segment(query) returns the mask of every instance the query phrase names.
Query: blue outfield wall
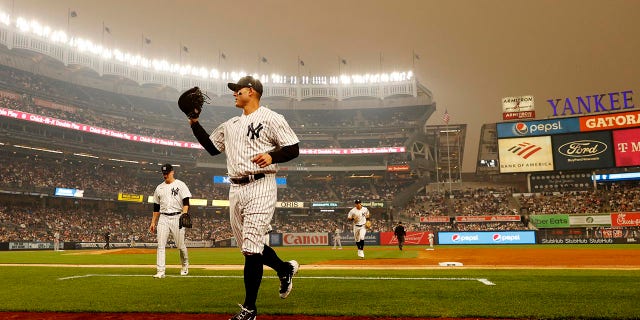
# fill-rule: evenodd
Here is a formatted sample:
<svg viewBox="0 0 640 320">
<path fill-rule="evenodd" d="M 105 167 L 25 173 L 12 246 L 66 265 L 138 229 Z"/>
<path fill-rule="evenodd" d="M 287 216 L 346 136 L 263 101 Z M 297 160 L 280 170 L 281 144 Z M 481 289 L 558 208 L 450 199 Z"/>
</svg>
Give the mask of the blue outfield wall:
<svg viewBox="0 0 640 320">
<path fill-rule="evenodd" d="M 443 245 L 457 245 L 480 244 L 493 244 L 497 245 L 508 244 L 535 244 L 536 240 L 535 231 L 480 231 L 476 232 L 440 232 L 437 234 L 438 238 L 438 244 Z"/>
</svg>

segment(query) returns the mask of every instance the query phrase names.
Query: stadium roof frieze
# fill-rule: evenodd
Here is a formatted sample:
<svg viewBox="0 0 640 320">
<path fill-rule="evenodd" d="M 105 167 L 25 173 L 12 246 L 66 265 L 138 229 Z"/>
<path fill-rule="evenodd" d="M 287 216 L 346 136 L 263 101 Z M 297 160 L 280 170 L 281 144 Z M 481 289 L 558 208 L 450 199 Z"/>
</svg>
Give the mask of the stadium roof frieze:
<svg viewBox="0 0 640 320">
<path fill-rule="evenodd" d="M 113 81 L 123 88 L 127 86 L 154 91 L 170 88 L 174 90 L 173 95 L 195 86 L 202 88 L 212 97 L 232 97 L 226 85 L 228 78 L 204 77 L 187 73 L 175 73 L 111 58 L 74 45 L 73 38 L 67 42 L 54 41 L 43 36 L 21 30 L 10 24 L 0 24 L 0 51 L 17 56 L 23 55 L 24 60 L 20 64 L 30 61 L 35 64 L 42 59 L 33 58 L 34 54 L 58 62 L 63 72 L 72 73 L 83 70 L 90 70 L 94 72 L 83 72 L 83 77 L 97 77 L 109 82 L 113 91 Z M 334 101 L 348 105 L 355 102 L 376 107 L 376 101 L 393 100 L 410 98 L 417 100 L 409 104 L 419 104 L 430 105 L 434 102 L 432 93 L 416 80 L 411 71 L 405 76 L 391 77 L 390 80 L 359 83 L 343 80 L 341 75 L 336 83 L 332 77 L 325 76 L 311 77 L 313 81 L 289 81 L 285 83 L 270 82 L 265 86 L 264 97 L 272 100 L 283 99 L 287 101 Z M 386 103 L 387 108 L 395 103 Z M 268 82 L 271 76 L 264 79 Z M 366 102 L 367 98 L 373 101 Z"/>
</svg>

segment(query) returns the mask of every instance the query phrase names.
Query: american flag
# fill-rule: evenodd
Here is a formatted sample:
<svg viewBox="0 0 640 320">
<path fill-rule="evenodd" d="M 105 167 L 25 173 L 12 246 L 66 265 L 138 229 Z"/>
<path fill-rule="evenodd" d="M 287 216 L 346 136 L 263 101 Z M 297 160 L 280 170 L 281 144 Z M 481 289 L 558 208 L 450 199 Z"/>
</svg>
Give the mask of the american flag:
<svg viewBox="0 0 640 320">
<path fill-rule="evenodd" d="M 450 116 L 447 110 L 445 110 L 445 112 L 442 118 L 442 119 L 446 125 L 447 124 L 448 124 L 450 120 Z"/>
</svg>

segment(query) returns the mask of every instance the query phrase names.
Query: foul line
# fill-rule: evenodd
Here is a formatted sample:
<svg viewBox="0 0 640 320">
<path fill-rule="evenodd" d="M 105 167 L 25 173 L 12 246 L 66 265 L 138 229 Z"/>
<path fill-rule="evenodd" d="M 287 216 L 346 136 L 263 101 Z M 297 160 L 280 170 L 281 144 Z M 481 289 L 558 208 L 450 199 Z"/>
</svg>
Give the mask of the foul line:
<svg viewBox="0 0 640 320">
<path fill-rule="evenodd" d="M 342 280 L 415 280 L 438 281 L 477 281 L 489 286 L 493 286 L 496 284 L 485 278 L 445 278 L 423 277 L 348 277 L 344 276 L 340 277 L 336 276 L 296 276 L 295 279 L 319 279 Z M 151 275 L 112 274 L 88 274 L 82 275 L 58 278 L 58 280 L 69 280 L 93 277 L 147 277 L 151 278 Z M 186 276 L 172 275 L 166 275 L 166 277 L 173 278 L 243 278 L 243 276 L 204 276 L 190 275 Z M 263 276 L 266 278 L 279 279 L 275 276 Z"/>
</svg>

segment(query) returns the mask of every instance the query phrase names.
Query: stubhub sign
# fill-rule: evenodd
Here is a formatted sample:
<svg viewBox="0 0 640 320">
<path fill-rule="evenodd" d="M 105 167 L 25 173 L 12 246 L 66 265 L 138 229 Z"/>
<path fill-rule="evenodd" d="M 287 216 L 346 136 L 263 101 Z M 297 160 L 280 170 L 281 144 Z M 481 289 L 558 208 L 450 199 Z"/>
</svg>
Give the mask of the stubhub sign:
<svg viewBox="0 0 640 320">
<path fill-rule="evenodd" d="M 438 232 L 438 244 L 444 244 L 460 245 L 463 244 L 535 244 L 535 235 L 534 231 L 515 231 L 511 232 Z"/>
</svg>

